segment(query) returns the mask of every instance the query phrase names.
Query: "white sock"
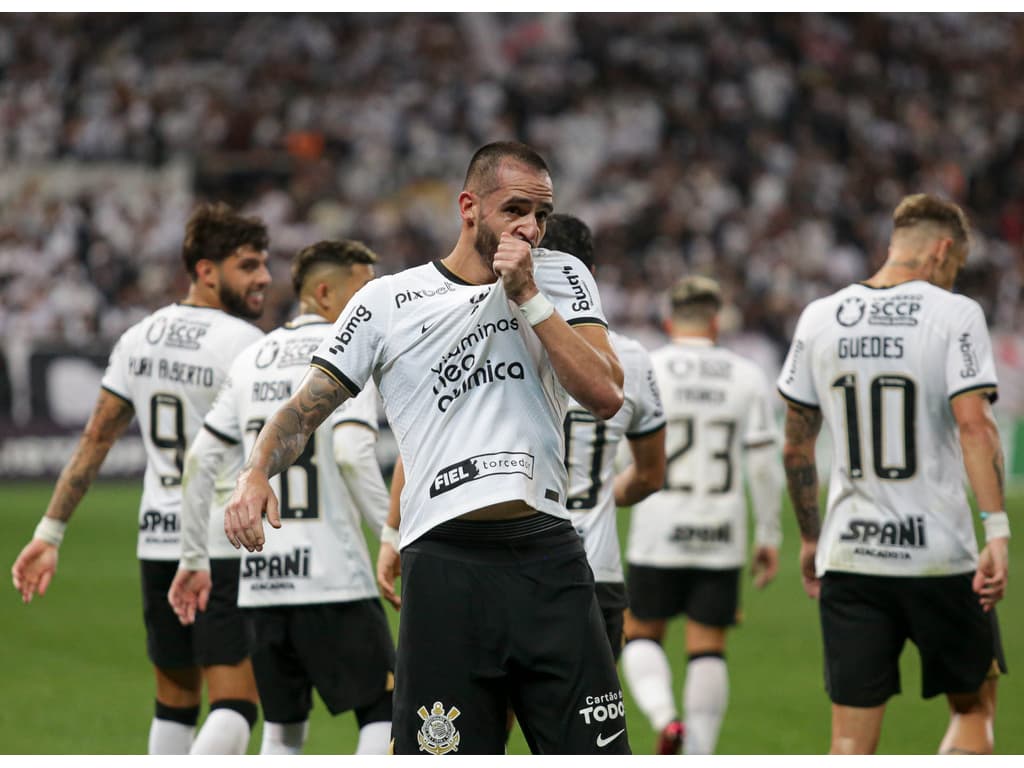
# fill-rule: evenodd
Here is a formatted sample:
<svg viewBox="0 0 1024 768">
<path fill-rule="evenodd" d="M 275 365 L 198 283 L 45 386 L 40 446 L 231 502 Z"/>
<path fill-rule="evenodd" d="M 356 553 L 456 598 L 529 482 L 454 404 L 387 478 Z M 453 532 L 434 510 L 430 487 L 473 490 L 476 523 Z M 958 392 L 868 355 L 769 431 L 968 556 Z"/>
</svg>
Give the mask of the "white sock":
<svg viewBox="0 0 1024 768">
<path fill-rule="evenodd" d="M 260 755 L 300 755 L 308 733 L 308 720 L 300 722 L 290 723 L 279 723 L 264 721 L 262 741 Z"/>
<path fill-rule="evenodd" d="M 389 751 L 392 723 L 388 721 L 377 721 L 368 723 L 361 728 L 355 754 L 368 754 L 385 755 Z"/>
<path fill-rule="evenodd" d="M 245 717 L 237 711 L 225 707 L 221 707 L 210 711 L 192 746 L 190 754 L 202 754 L 241 755 L 246 753 L 250 736 L 251 728 Z"/>
<path fill-rule="evenodd" d="M 720 728 L 728 704 L 728 672 L 724 658 L 717 656 L 701 656 L 688 662 L 684 690 L 685 733 L 684 754 L 697 755 L 709 755 L 714 753 Z"/>
<path fill-rule="evenodd" d="M 188 754 L 193 741 L 195 727 L 174 721 L 154 717 L 151 722 L 148 741 L 148 754 L 155 755 Z"/>
<path fill-rule="evenodd" d="M 647 639 L 636 639 L 628 642 L 622 651 L 621 658 L 624 675 L 634 699 L 640 709 L 647 717 L 655 731 L 659 732 L 673 720 L 678 718 L 678 712 L 675 706 L 672 690 L 672 675 L 670 665 L 662 647 L 657 642 Z"/>
</svg>

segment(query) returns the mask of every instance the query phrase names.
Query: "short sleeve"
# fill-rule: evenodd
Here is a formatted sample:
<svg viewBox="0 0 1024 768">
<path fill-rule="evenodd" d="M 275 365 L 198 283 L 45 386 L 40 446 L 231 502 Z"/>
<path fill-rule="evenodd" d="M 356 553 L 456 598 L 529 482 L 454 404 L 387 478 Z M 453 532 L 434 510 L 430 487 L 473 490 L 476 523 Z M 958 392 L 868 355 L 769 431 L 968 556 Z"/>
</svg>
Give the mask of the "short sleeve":
<svg viewBox="0 0 1024 768">
<path fill-rule="evenodd" d="M 354 295 L 311 359 L 311 365 L 323 371 L 346 389 L 352 397 L 357 396 L 371 376 L 382 354 L 382 348 L 390 316 L 390 298 L 387 280 L 377 279 L 367 284 Z"/>
<path fill-rule="evenodd" d="M 812 326 L 811 317 L 813 304 L 804 309 L 799 319 L 781 372 L 777 381 L 777 387 L 783 397 L 797 404 L 807 407 L 819 408 L 820 401 L 814 385 L 811 367 L 811 334 Z"/>
<path fill-rule="evenodd" d="M 116 343 L 108 359 L 107 367 L 101 380 L 101 387 L 125 401 L 132 402 L 129 369 L 129 356 L 127 336 L 133 329 L 129 329 Z"/>
<path fill-rule="evenodd" d="M 990 338 L 983 312 L 976 302 L 965 299 L 962 310 L 952 315 L 945 365 L 947 393 L 950 399 L 966 392 L 978 389 L 997 387 L 997 379 Z"/>
<path fill-rule="evenodd" d="M 358 424 L 378 433 L 378 404 L 380 399 L 378 391 L 372 379 L 369 379 L 360 393 L 354 398 L 349 398 L 336 409 L 331 417 L 331 427 L 337 427 L 350 424 Z"/>
<path fill-rule="evenodd" d="M 636 408 L 634 408 L 631 421 L 627 428 L 627 438 L 639 438 L 653 433 L 664 427 L 666 421 L 659 389 L 650 356 L 646 350 L 638 345 L 631 354 L 635 361 L 634 369 L 627 372 L 627 376 L 635 373 L 636 380 L 635 397 Z"/>
<path fill-rule="evenodd" d="M 776 442 L 777 436 L 768 396 L 769 392 L 766 378 L 759 369 L 752 367 L 749 377 L 751 387 L 749 409 L 747 414 L 746 429 L 742 439 L 744 447 L 751 448 Z"/>
<path fill-rule="evenodd" d="M 595 324 L 608 327 L 600 301 L 597 285 L 589 269 L 576 257 L 565 253 L 543 249 L 534 249 L 535 279 L 539 289 L 554 305 L 556 309 L 569 325 Z"/>
<path fill-rule="evenodd" d="M 238 417 L 238 407 L 237 386 L 236 382 L 240 381 L 239 360 L 236 359 L 216 396 L 213 404 L 204 418 L 204 428 L 225 443 L 234 444 L 240 443 L 242 439 L 242 432 Z"/>
</svg>

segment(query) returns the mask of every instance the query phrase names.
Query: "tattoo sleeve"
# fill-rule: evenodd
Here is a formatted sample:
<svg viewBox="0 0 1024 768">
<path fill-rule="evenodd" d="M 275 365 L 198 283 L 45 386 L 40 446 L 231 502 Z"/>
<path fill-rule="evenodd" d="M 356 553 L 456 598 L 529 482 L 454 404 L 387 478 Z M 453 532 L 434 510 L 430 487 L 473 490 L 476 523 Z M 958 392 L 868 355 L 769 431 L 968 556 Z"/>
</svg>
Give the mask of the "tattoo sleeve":
<svg viewBox="0 0 1024 768">
<path fill-rule="evenodd" d="M 815 444 L 822 422 L 821 411 L 789 404 L 785 422 L 785 436 L 784 463 L 789 493 L 802 537 L 806 539 L 817 539 L 820 533 L 820 518 L 818 506 L 818 482 L 815 455 Z"/>
<path fill-rule="evenodd" d="M 289 401 L 282 406 L 261 431 L 245 469 L 260 469 L 269 477 L 284 471 L 300 456 L 309 438 L 318 426 L 340 405 L 349 397 L 348 391 L 320 369 L 312 368 L 298 390 Z"/>
<path fill-rule="evenodd" d="M 131 422 L 135 410 L 130 403 L 102 389 L 93 411 L 73 454 L 59 476 L 46 512 L 46 516 L 67 522 L 94 480 L 110 448 Z"/>
</svg>

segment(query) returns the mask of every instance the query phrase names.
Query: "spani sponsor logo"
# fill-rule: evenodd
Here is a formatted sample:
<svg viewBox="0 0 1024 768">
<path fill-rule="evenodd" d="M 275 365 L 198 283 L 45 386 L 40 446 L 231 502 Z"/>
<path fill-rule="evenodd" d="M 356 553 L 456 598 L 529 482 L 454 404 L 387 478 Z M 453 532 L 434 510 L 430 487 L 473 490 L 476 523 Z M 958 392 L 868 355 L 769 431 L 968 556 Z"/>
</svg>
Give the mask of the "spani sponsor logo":
<svg viewBox="0 0 1024 768">
<path fill-rule="evenodd" d="M 244 558 L 241 578 L 258 580 L 265 579 L 281 579 L 308 578 L 310 574 L 311 552 L 310 547 L 297 547 L 287 554 L 275 554 L 271 555 L 259 554 L 248 555 Z"/>
<path fill-rule="evenodd" d="M 180 531 L 179 520 L 177 513 L 164 513 L 154 510 L 147 510 L 142 514 L 140 522 L 140 531 L 147 532 L 174 533 Z"/>
<path fill-rule="evenodd" d="M 926 538 L 925 517 L 916 515 L 897 522 L 883 522 L 856 518 L 849 521 L 847 529 L 840 534 L 840 540 L 844 542 L 857 542 L 862 544 L 903 548 L 918 549 L 926 547 Z"/>
</svg>

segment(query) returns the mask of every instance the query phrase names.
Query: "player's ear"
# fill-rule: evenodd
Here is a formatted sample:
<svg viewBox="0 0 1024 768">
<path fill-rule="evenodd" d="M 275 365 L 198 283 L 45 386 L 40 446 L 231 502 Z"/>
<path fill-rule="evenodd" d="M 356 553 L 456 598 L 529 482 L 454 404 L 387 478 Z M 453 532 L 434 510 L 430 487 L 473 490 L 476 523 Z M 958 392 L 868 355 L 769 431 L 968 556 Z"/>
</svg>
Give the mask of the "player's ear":
<svg viewBox="0 0 1024 768">
<path fill-rule="evenodd" d="M 323 309 L 328 309 L 330 302 L 331 287 L 327 281 L 321 281 L 316 283 L 314 290 L 314 297 L 318 305 Z"/>
<path fill-rule="evenodd" d="M 195 266 L 196 277 L 196 281 L 203 285 L 210 287 L 216 287 L 219 274 L 217 264 L 209 259 L 199 259 Z"/>
<path fill-rule="evenodd" d="M 465 223 L 475 222 L 475 219 L 479 201 L 476 195 L 468 191 L 464 190 L 460 194 L 458 198 L 459 211 L 461 220 Z"/>
</svg>

